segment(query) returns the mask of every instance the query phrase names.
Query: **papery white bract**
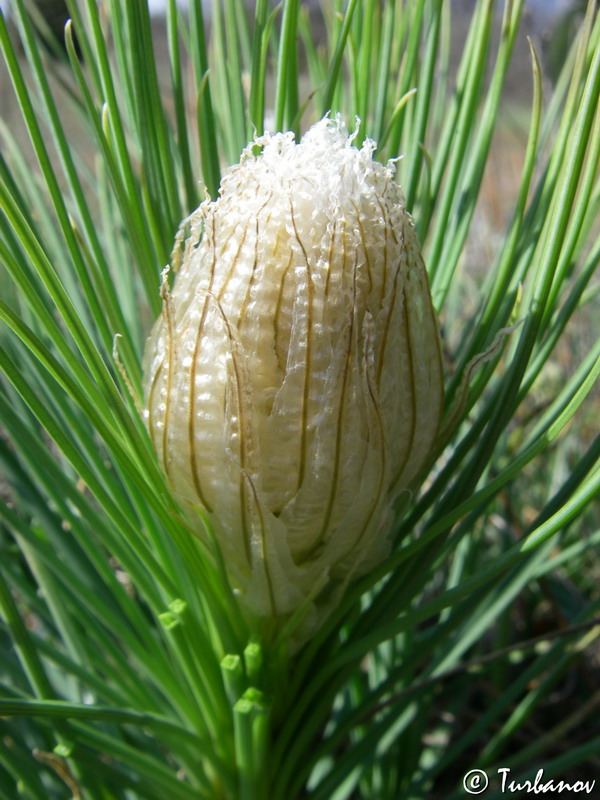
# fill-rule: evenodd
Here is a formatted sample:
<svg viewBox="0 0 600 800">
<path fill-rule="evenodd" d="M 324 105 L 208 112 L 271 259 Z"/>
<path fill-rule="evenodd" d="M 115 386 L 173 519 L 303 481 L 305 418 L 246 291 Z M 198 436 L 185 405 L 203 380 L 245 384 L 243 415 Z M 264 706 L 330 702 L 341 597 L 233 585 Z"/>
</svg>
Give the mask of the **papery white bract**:
<svg viewBox="0 0 600 800">
<path fill-rule="evenodd" d="M 145 369 L 148 427 L 173 491 L 193 522 L 196 508 L 205 508 L 215 529 L 233 585 L 238 588 L 242 605 L 254 616 L 283 618 L 305 604 L 305 637 L 318 624 L 348 581 L 370 570 L 389 553 L 394 501 L 411 485 L 431 453 L 443 408 L 443 378 L 438 329 L 413 224 L 390 166 L 373 161 L 374 142 L 356 148 L 340 121 L 325 119 L 313 126 L 297 145 L 291 133 L 264 136 L 253 143 L 223 179 L 219 199 L 203 204 L 194 215 L 175 286 L 147 344 Z"/>
</svg>

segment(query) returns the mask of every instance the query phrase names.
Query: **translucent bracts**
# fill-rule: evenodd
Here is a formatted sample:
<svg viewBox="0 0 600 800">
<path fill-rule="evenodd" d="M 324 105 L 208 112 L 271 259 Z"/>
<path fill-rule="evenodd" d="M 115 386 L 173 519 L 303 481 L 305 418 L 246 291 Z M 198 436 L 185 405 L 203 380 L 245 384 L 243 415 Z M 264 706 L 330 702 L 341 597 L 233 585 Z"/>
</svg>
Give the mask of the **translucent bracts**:
<svg viewBox="0 0 600 800">
<path fill-rule="evenodd" d="M 149 339 L 145 359 L 147 422 L 158 456 L 174 492 L 194 523 L 195 509 L 202 507 L 209 515 L 242 605 L 254 616 L 284 618 L 304 605 L 304 637 L 314 630 L 350 580 L 375 567 L 389 553 L 394 501 L 411 486 L 432 451 L 443 409 L 443 377 L 438 329 L 414 227 L 393 174 L 393 165 L 383 166 L 371 158 L 375 145 L 369 140 L 358 150 L 339 120 L 323 119 L 296 144 L 291 133 L 262 136 L 245 150 L 241 160 L 223 179 L 219 199 L 204 203 L 194 214 L 173 290 Z"/>
</svg>

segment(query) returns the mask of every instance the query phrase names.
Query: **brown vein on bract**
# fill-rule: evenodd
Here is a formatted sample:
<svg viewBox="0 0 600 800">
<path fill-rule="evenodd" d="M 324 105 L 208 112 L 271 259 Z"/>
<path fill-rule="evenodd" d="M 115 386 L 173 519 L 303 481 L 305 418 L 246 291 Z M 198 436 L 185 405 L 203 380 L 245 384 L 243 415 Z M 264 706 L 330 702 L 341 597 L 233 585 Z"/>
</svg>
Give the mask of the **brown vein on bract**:
<svg viewBox="0 0 600 800">
<path fill-rule="evenodd" d="M 391 227 L 387 212 L 379 197 L 376 198 L 382 214 L 384 230 L 384 253 L 383 260 L 384 264 L 383 269 L 383 275 L 381 295 L 380 305 L 383 305 L 387 286 L 388 260 L 388 234 Z"/>
<path fill-rule="evenodd" d="M 328 258 L 328 267 L 325 286 L 325 296 L 328 297 L 329 293 L 330 278 L 331 276 L 334 257 L 334 248 L 336 236 L 337 223 L 337 219 L 334 219 L 333 227 L 329 249 Z"/>
<path fill-rule="evenodd" d="M 325 520 L 321 530 L 321 536 L 324 534 L 331 518 L 337 486 L 339 481 L 339 464 L 341 459 L 342 431 L 342 423 L 345 407 L 348 379 L 353 351 L 353 344 L 357 288 L 356 285 L 358 260 L 355 258 L 352 276 L 353 304 L 353 310 L 350 324 L 348 349 L 346 355 L 340 400 L 340 404 L 336 430 L 336 444 L 334 460 L 334 472 Z M 345 268 L 347 258 L 346 237 L 343 237 L 343 263 Z"/>
<path fill-rule="evenodd" d="M 376 378 L 378 389 L 380 386 L 384 360 L 388 337 L 391 327 L 391 321 L 396 303 L 398 279 L 402 268 L 402 257 L 400 256 L 398 267 L 395 272 L 392 290 L 392 297 L 389 311 L 386 318 L 382 334 L 381 344 L 378 356 L 378 360 L 376 374 Z"/>
<path fill-rule="evenodd" d="M 424 285 L 427 302 L 427 312 L 436 342 L 436 346 L 437 360 L 436 358 L 439 392 L 440 412 L 438 416 L 438 422 L 436 430 L 436 435 L 439 430 L 443 412 L 445 389 L 444 385 L 443 364 L 443 357 L 441 341 L 439 334 L 438 322 L 433 305 L 429 283 L 425 264 L 420 254 L 418 254 L 419 265 L 420 269 L 420 281 Z"/>
<path fill-rule="evenodd" d="M 274 346 L 279 368 L 283 371 L 286 366 L 279 361 L 278 343 L 280 327 L 279 320 L 283 303 L 284 289 L 286 278 L 293 261 L 293 254 L 291 251 L 288 263 L 282 274 L 276 306 L 274 318 Z"/>
<path fill-rule="evenodd" d="M 377 492 L 374 500 L 368 513 L 367 518 L 360 532 L 350 548 L 339 558 L 331 565 L 334 567 L 340 563 L 350 552 L 360 546 L 362 540 L 369 529 L 375 513 L 378 507 L 385 488 L 385 482 L 386 462 L 385 431 L 380 406 L 372 386 L 369 373 L 368 365 L 365 362 L 365 374 L 369 396 L 370 396 L 379 431 L 379 444 L 381 466 L 379 482 Z M 350 581 L 353 574 L 358 567 L 360 562 L 356 559 L 352 569 L 346 579 L 346 584 Z"/>
<path fill-rule="evenodd" d="M 256 217 L 254 259 L 251 274 L 248 283 L 245 296 L 239 314 L 239 325 L 242 326 L 245 316 L 246 310 L 250 300 L 250 296 L 258 263 L 258 257 L 259 235 L 260 225 L 259 221 L 260 215 L 269 202 L 272 196 L 272 192 L 269 192 L 268 197 L 258 211 Z"/>
<path fill-rule="evenodd" d="M 407 358 L 409 362 L 409 370 L 411 377 L 411 405 L 412 413 L 410 434 L 408 438 L 408 446 L 405 447 L 403 460 L 396 474 L 389 485 L 393 487 L 397 484 L 408 463 L 413 447 L 416 430 L 417 411 L 416 407 L 415 374 L 411 334 L 408 310 L 408 302 L 406 290 L 406 286 L 402 286 L 403 304 L 403 322 L 405 331 L 407 346 Z"/>
<path fill-rule="evenodd" d="M 262 554 L 263 555 L 262 562 L 264 569 L 269 595 L 269 599 L 271 606 L 271 612 L 272 616 L 277 616 L 277 606 L 274 594 L 272 581 L 268 564 L 269 564 L 266 551 L 266 539 L 264 518 L 254 483 L 249 475 L 245 472 L 241 473 L 247 480 L 250 486 L 253 496 L 258 515 L 260 527 L 260 534 Z"/>
<path fill-rule="evenodd" d="M 214 213 L 211 217 L 212 225 L 212 239 L 213 255 L 208 287 L 195 339 L 191 362 L 189 382 L 189 400 L 188 405 L 189 409 L 188 422 L 188 441 L 192 479 L 197 496 L 202 505 L 210 512 L 212 509 L 206 498 L 201 481 L 195 444 L 195 418 L 196 396 L 196 374 L 201 342 L 208 313 L 208 305 L 214 280 L 216 264 L 216 226 Z"/>
<path fill-rule="evenodd" d="M 357 222 L 362 242 L 365 255 L 365 260 L 367 268 L 368 285 L 367 296 L 371 292 L 373 285 L 371 263 L 364 230 L 357 205 L 352 200 L 352 204 L 355 210 Z"/>
<path fill-rule="evenodd" d="M 303 484 L 306 468 L 306 461 L 308 410 L 311 370 L 312 348 L 312 336 L 314 289 L 308 255 L 300 238 L 296 224 L 292 199 L 290 198 L 291 217 L 296 239 L 303 253 L 306 264 L 308 293 L 307 324 L 305 370 L 304 383 L 302 401 L 301 428 L 300 457 L 297 492 Z"/>
<path fill-rule="evenodd" d="M 439 430 L 443 407 L 444 388 L 443 381 L 443 362 L 440 339 L 437 330 L 437 321 L 432 302 L 425 264 L 419 252 L 415 250 L 417 267 L 413 267 L 412 271 L 417 273 L 417 285 L 415 289 L 420 295 L 424 293 L 426 300 L 426 311 L 436 339 L 438 384 L 437 390 L 439 394 L 440 408 L 435 431 L 432 435 L 432 443 Z M 402 474 L 413 448 L 417 425 L 417 397 L 413 355 L 412 325 L 411 318 L 407 316 L 407 323 L 408 347 L 412 378 L 412 387 L 413 424 L 411 429 L 410 446 L 407 456 L 401 470 L 391 486 L 396 484 Z M 431 442 L 428 452 L 421 456 L 417 466 L 417 472 L 426 459 L 431 449 Z M 411 267 L 412 259 L 410 259 L 407 274 L 407 280 Z M 429 342 L 429 332 L 426 331 L 425 341 Z M 408 300 L 405 295 L 405 306 L 408 310 Z M 429 402 L 429 390 L 424 395 Z M 429 359 L 428 353 L 424 353 L 423 357 Z M 426 326 L 422 325 L 421 335 Z M 404 240 L 406 243 L 407 237 L 404 233 Z M 411 225 L 409 221 L 404 224 Z M 419 330 L 415 334 L 419 336 Z"/>
<path fill-rule="evenodd" d="M 163 426 L 162 444 L 163 450 L 163 463 L 164 471 L 168 478 L 171 478 L 169 466 L 168 450 L 167 446 L 168 442 L 168 427 L 170 419 L 173 364 L 175 355 L 174 348 L 173 323 L 172 314 L 172 302 L 166 278 L 161 287 L 161 296 L 163 300 L 163 309 L 165 320 L 167 336 L 167 380 L 165 406 L 165 412 Z"/>
<path fill-rule="evenodd" d="M 236 340 L 230 323 L 221 305 L 215 298 L 218 309 L 224 321 L 230 346 L 230 352 L 233 364 L 237 399 L 237 410 L 240 468 L 240 496 L 242 531 L 246 556 L 251 568 L 252 562 L 247 513 L 247 497 L 243 474 L 247 472 L 247 436 L 245 430 L 246 425 L 242 399 L 242 390 L 243 380 L 241 374 L 241 370 L 236 353 Z"/>
<path fill-rule="evenodd" d="M 225 290 L 231 278 L 241 253 L 241 251 L 247 235 L 249 224 L 247 224 L 244 229 L 235 255 L 232 260 L 223 284 L 217 295 L 218 302 L 222 300 Z M 225 250 L 226 244 L 232 239 L 235 232 L 235 228 L 233 233 L 227 238 L 225 243 L 221 249 L 221 255 L 223 255 Z"/>
<path fill-rule="evenodd" d="M 432 454 L 434 445 L 439 434 L 443 416 L 444 394 L 443 367 L 443 358 L 440 338 L 438 333 L 437 320 L 431 298 L 426 268 L 420 254 L 418 254 L 418 270 L 419 291 L 425 294 L 425 317 L 428 323 L 421 326 L 425 334 L 425 342 L 430 343 L 430 334 L 434 335 L 436 352 L 435 365 L 437 382 L 436 391 L 439 405 L 434 429 L 430 430 L 427 450 L 421 454 L 414 474 L 418 474 Z M 431 380 L 425 394 L 429 412 L 433 404 L 431 400 Z M 430 365 L 431 359 L 428 353 L 424 352 L 423 356 Z M 429 413 L 427 424 L 430 423 L 431 414 Z"/>
<path fill-rule="evenodd" d="M 317 543 L 296 563 L 300 564 L 310 560 L 319 546 L 329 524 L 333 510 L 340 472 L 339 468 L 341 457 L 343 433 L 342 426 L 347 395 L 348 379 L 353 352 L 353 346 L 356 300 L 356 280 L 357 262 L 355 258 L 353 274 L 353 309 L 348 338 L 348 348 L 346 354 L 340 396 L 340 401 L 336 429 L 336 437 L 333 474 L 326 512 L 318 537 Z M 346 240 L 343 236 L 343 261 L 345 265 L 347 256 L 346 249 Z"/>
</svg>

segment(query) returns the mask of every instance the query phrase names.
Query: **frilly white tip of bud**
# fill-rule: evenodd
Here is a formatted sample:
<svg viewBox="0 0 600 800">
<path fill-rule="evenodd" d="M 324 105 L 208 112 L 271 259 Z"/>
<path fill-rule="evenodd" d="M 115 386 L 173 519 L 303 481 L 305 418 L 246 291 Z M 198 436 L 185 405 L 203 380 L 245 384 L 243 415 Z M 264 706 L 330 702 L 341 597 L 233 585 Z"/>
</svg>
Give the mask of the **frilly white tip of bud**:
<svg viewBox="0 0 600 800">
<path fill-rule="evenodd" d="M 239 165 L 232 167 L 223 179 L 220 191 L 222 197 L 234 187 L 241 168 L 245 168 L 241 174 L 245 175 L 254 168 L 264 173 L 265 189 L 271 181 L 275 185 L 281 181 L 300 179 L 307 181 L 312 178 L 321 182 L 330 181 L 336 176 L 342 181 L 334 187 L 340 191 L 356 191 L 364 182 L 366 173 L 372 177 L 373 169 L 383 178 L 393 176 L 395 172 L 395 160 L 390 160 L 386 167 L 373 161 L 373 153 L 378 147 L 372 139 L 366 138 L 359 150 L 352 145 L 358 133 L 361 122 L 357 116 L 355 132 L 349 133 L 339 113 L 333 120 L 327 116 L 311 127 L 298 144 L 293 132 L 279 133 L 266 133 L 256 138 L 244 149 Z"/>
<path fill-rule="evenodd" d="M 394 502 L 412 483 L 432 451 L 442 409 L 443 387 L 438 329 L 414 229 L 399 187 L 392 179 L 395 167 L 372 160 L 376 144 L 367 138 L 359 150 L 339 117 L 318 121 L 297 144 L 292 133 L 266 134 L 257 138 L 223 179 L 218 200 L 204 204 L 192 217 L 177 279 L 146 347 L 145 378 L 149 428 L 159 458 L 177 497 L 191 511 L 202 505 L 212 521 L 241 603 L 254 615 L 284 618 L 300 608 L 307 609 L 304 637 L 322 621 L 348 581 L 372 568 L 388 554 Z"/>
</svg>

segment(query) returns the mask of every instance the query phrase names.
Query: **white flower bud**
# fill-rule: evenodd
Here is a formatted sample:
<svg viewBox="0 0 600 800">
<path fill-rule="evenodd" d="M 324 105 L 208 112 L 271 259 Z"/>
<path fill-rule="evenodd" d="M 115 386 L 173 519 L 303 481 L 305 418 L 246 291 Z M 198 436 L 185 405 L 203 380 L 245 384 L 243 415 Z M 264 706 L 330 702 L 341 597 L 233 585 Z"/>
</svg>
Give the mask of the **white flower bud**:
<svg viewBox="0 0 600 800">
<path fill-rule="evenodd" d="M 305 635 L 318 624 L 348 582 L 374 567 L 389 553 L 394 501 L 410 486 L 430 455 L 439 425 L 443 402 L 442 366 L 438 330 L 414 227 L 390 167 L 372 160 L 373 141 L 357 149 L 339 121 L 323 119 L 296 144 L 291 133 L 263 136 L 246 150 L 241 161 L 224 177 L 218 201 L 204 203 L 192 217 L 192 226 L 174 288 L 148 342 L 145 368 L 148 424 L 155 447 L 175 495 L 194 520 L 194 508 L 203 507 L 214 526 L 233 585 L 239 590 L 240 600 L 252 615 L 284 618 L 305 604 Z"/>
</svg>

